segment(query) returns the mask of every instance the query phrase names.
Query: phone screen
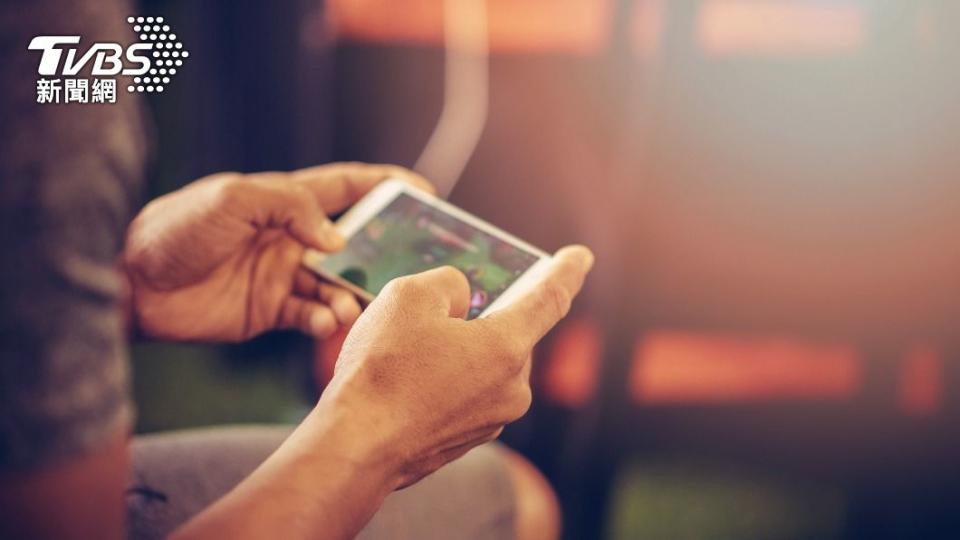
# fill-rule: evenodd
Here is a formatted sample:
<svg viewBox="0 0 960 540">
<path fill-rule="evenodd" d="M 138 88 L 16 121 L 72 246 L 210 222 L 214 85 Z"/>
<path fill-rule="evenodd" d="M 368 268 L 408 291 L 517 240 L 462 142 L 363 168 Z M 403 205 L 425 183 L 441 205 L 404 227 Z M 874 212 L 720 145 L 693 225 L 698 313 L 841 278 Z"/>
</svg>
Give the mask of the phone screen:
<svg viewBox="0 0 960 540">
<path fill-rule="evenodd" d="M 471 288 L 471 301 L 467 319 L 476 318 L 526 271 L 540 259 L 537 255 L 486 232 L 414 197 L 401 193 L 352 236 L 343 250 L 324 259 L 321 265 L 326 272 L 340 277 L 375 295 L 392 279 L 447 265 L 457 268 L 467 276 Z"/>
</svg>

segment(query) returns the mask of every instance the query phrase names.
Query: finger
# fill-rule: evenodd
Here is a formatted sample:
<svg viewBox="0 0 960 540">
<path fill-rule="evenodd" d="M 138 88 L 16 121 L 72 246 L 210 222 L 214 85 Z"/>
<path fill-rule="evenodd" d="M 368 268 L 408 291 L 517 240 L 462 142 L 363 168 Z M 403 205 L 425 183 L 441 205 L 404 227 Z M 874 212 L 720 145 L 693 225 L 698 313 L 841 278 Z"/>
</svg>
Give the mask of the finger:
<svg viewBox="0 0 960 540">
<path fill-rule="evenodd" d="M 336 316 L 330 308 L 322 304 L 294 296 L 290 296 L 284 300 L 279 313 L 276 327 L 280 329 L 296 329 L 306 334 L 319 338 L 326 338 L 333 334 L 338 327 Z"/>
<path fill-rule="evenodd" d="M 318 286 L 321 280 L 312 272 L 301 267 L 297 272 L 294 279 L 294 285 L 293 290 L 295 294 L 308 298 L 319 298 Z"/>
<path fill-rule="evenodd" d="M 361 308 L 355 295 L 346 289 L 321 281 L 316 275 L 309 271 L 301 268 L 296 274 L 294 284 L 294 293 L 308 299 L 318 300 L 327 305 L 332 309 L 340 325 L 349 325 L 354 323 L 361 313 Z"/>
<path fill-rule="evenodd" d="M 377 185 L 389 178 L 397 178 L 431 194 L 435 193 L 434 187 L 424 178 L 411 170 L 395 165 L 350 162 L 329 164 L 300 170 L 291 173 L 292 177 L 313 191 L 318 202 L 325 211 L 331 213 L 339 212 L 352 205 Z"/>
<path fill-rule="evenodd" d="M 325 252 L 337 251 L 345 245 L 345 241 L 323 211 L 312 191 L 299 184 L 281 176 L 267 175 L 263 174 L 258 177 L 235 181 L 229 188 L 235 193 L 227 198 L 230 209 L 237 216 L 250 222 L 258 228 L 273 227 L 286 229 L 291 236 L 303 244 Z"/>
<path fill-rule="evenodd" d="M 341 325 L 352 325 L 359 317 L 362 311 L 361 307 L 355 295 L 349 291 L 340 287 L 330 284 L 321 282 L 318 286 L 318 291 L 320 300 L 332 309 Z"/>
<path fill-rule="evenodd" d="M 594 258 L 590 250 L 582 246 L 567 246 L 556 253 L 540 282 L 513 303 L 477 322 L 496 325 L 502 334 L 518 336 L 525 348 L 531 348 L 561 319 L 567 314 L 572 300 L 580 290 L 586 275 L 592 267 Z"/>
<path fill-rule="evenodd" d="M 434 309 L 445 314 L 450 317 L 463 318 L 468 314 L 470 303 L 470 286 L 466 277 L 462 272 L 451 266 L 443 266 L 420 273 L 395 279 L 388 283 L 375 301 L 389 301 L 393 299 L 402 302 L 408 306 L 418 305 L 427 309 Z"/>
</svg>

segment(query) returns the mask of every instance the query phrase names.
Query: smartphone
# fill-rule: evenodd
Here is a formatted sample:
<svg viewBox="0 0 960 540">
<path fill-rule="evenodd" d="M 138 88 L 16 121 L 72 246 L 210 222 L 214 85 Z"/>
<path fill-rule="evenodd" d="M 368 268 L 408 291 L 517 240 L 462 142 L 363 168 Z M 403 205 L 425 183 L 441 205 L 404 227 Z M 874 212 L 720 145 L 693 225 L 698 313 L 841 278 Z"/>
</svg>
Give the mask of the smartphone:
<svg viewBox="0 0 960 540">
<path fill-rule="evenodd" d="M 353 292 L 363 301 L 370 302 L 391 279 L 449 265 L 462 271 L 470 282 L 471 298 L 467 320 L 487 315 L 508 304 L 536 282 L 547 266 L 551 257 L 547 253 L 456 207 L 400 180 L 390 179 L 380 184 L 357 203 L 335 223 L 347 241 L 345 249 L 331 255 L 307 249 L 303 262 L 305 266 L 324 278 Z"/>
</svg>

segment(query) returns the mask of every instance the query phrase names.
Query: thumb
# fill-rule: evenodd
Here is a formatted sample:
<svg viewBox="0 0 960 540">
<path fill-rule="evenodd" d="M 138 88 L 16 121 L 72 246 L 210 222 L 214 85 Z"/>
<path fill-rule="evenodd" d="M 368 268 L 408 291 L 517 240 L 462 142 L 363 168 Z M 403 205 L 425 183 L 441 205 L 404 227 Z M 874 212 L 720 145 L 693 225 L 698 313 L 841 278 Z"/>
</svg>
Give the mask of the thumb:
<svg viewBox="0 0 960 540">
<path fill-rule="evenodd" d="M 406 307 L 415 306 L 426 310 L 441 313 L 445 316 L 462 319 L 467 315 L 470 305 L 470 286 L 466 277 L 462 272 L 451 266 L 444 266 L 416 274 L 394 279 L 388 283 L 377 297 L 374 303 L 395 301 Z"/>
<path fill-rule="evenodd" d="M 517 336 L 527 349 L 531 349 L 559 320 L 566 316 L 572 301 L 579 292 L 594 262 L 594 257 L 591 251 L 583 246 L 566 246 L 554 255 L 549 266 L 539 282 L 523 295 L 509 305 L 491 315 L 483 322 L 499 328 L 503 335 Z"/>
</svg>

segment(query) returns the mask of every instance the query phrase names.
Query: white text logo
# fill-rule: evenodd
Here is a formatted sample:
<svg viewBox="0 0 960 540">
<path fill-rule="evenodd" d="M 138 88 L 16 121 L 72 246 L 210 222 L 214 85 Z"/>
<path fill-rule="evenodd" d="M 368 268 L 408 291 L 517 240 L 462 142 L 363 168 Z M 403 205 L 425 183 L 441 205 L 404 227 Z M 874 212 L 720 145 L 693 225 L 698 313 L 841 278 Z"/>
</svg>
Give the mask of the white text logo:
<svg viewBox="0 0 960 540">
<path fill-rule="evenodd" d="M 127 17 L 140 40 L 125 48 L 117 43 L 94 43 L 83 51 L 80 35 L 47 35 L 34 37 L 28 46 L 29 50 L 42 51 L 38 67 L 37 103 L 116 103 L 117 76 L 132 76 L 132 82 L 126 86 L 127 92 L 162 92 L 189 55 L 162 17 L 141 17 Z M 88 66 L 93 79 L 77 78 L 78 73 Z"/>
</svg>

